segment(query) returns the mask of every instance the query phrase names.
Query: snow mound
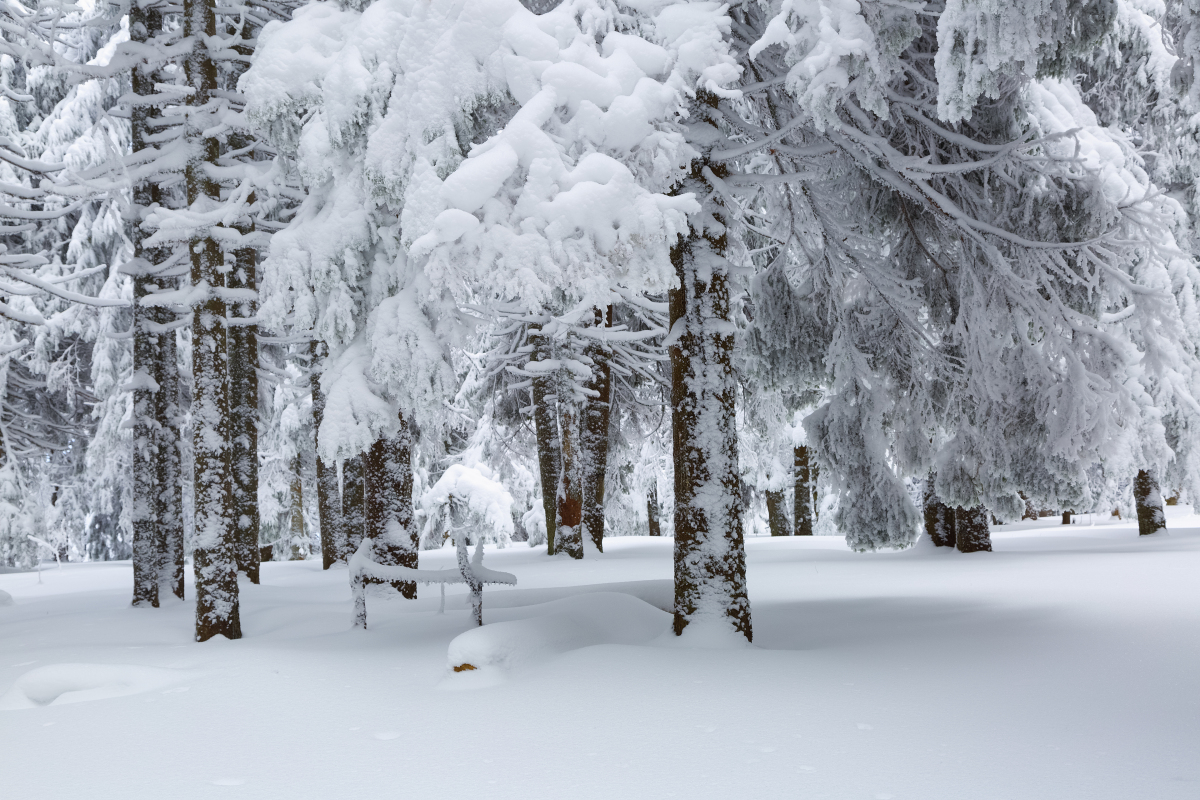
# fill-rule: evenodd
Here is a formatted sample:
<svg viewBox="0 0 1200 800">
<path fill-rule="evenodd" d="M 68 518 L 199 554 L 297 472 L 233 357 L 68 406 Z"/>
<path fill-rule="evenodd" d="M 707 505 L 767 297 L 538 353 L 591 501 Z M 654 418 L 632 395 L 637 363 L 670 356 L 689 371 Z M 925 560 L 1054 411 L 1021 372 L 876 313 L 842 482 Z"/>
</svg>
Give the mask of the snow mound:
<svg viewBox="0 0 1200 800">
<path fill-rule="evenodd" d="M 183 670 L 121 664 L 64 663 L 45 666 L 27 672 L 20 676 L 9 691 L 0 697 L 0 710 L 12 710 L 90 701 L 143 693 L 156 690 L 193 677 L 196 673 Z"/>
<path fill-rule="evenodd" d="M 449 686 L 490 685 L 510 670 L 550 659 L 567 651 L 604 644 L 645 645 L 666 631 L 670 619 L 668 614 L 631 595 L 611 592 L 596 592 L 517 609 L 525 618 L 494 623 L 465 632 L 451 642 L 448 649 Z"/>
<path fill-rule="evenodd" d="M 16 605 L 12 595 L 4 591 L 0 590 L 0 607 Z"/>
</svg>

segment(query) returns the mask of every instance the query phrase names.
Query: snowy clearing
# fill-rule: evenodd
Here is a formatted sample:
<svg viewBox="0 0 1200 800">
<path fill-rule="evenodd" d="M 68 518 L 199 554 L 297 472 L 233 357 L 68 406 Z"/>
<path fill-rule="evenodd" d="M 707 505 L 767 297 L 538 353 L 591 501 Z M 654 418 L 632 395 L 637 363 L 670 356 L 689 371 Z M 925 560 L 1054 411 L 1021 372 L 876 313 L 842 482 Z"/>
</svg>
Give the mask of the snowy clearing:
<svg viewBox="0 0 1200 800">
<path fill-rule="evenodd" d="M 994 553 L 965 554 L 923 546 L 899 553 L 855 554 L 834 537 L 751 538 L 747 542 L 755 647 L 698 650 L 663 640 L 671 597 L 671 540 L 630 537 L 606 540 L 607 553 L 576 562 L 522 546 L 488 551 L 488 563 L 518 575 L 520 586 L 485 590 L 485 628 L 471 630 L 462 587 L 449 587 L 445 615 L 437 615 L 438 587 L 421 587 L 421 600 L 404 602 L 373 588 L 370 630 L 353 631 L 346 567 L 321 572 L 320 562 L 264 563 L 262 586 L 242 585 L 243 640 L 193 643 L 192 602 L 155 609 L 131 609 L 129 562 L 74 564 L 0 576 L 16 604 L 0 609 L 0 707 L 0 729 L 7 798 L 329 798 L 352 797 L 475 798 L 783 797 L 945 800 L 1194 799 L 1200 795 L 1200 579 L 1200 517 L 1169 508 L 1170 535 L 1138 539 L 1134 523 L 1061 526 L 1057 518 L 993 528 Z M 451 566 L 450 548 L 421 554 L 422 569 Z M 455 673 L 449 668 L 470 658 L 482 669 Z"/>
</svg>

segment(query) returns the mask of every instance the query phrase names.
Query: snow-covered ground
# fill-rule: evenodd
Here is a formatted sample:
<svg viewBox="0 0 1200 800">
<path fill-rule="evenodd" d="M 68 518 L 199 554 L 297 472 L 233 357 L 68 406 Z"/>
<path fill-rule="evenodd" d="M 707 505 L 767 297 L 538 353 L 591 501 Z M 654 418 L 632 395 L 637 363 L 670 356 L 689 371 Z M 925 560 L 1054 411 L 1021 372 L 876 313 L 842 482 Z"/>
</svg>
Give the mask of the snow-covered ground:
<svg viewBox="0 0 1200 800">
<path fill-rule="evenodd" d="M 1060 525 L 1058 518 L 994 528 L 995 553 L 964 555 L 921 546 L 903 553 L 855 554 L 835 538 L 750 539 L 748 550 L 755 647 L 693 650 L 663 636 L 671 592 L 671 540 L 609 539 L 606 554 L 576 563 L 521 546 L 487 553 L 487 565 L 517 574 L 520 586 L 485 590 L 485 628 L 468 635 L 468 612 L 452 586 L 441 616 L 435 586 L 414 602 L 371 596 L 368 632 L 353 630 L 345 566 L 322 573 L 319 562 L 266 563 L 259 588 L 242 583 L 243 640 L 192 643 L 192 602 L 151 610 L 129 608 L 131 577 L 128 562 L 74 565 L 0 576 L 14 603 L 0 606 L 0 794 L 5 798 L 661 798 L 798 798 L 927 800 L 1200 798 L 1200 517 L 1169 508 L 1170 535 L 1140 540 L 1130 524 Z M 422 554 L 422 567 L 451 566 L 451 551 Z M 479 670 L 450 671 L 451 660 L 480 660 Z"/>
</svg>

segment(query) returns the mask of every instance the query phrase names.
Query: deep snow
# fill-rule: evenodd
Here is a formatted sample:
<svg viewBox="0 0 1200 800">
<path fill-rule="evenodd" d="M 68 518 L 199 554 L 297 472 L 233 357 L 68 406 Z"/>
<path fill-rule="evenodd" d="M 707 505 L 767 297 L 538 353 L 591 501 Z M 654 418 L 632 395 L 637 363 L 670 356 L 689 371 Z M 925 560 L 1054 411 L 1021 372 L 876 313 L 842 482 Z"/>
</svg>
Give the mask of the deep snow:
<svg viewBox="0 0 1200 800">
<path fill-rule="evenodd" d="M 1169 508 L 1170 535 L 1139 540 L 1131 524 L 1061 526 L 1057 518 L 993 528 L 996 552 L 964 555 L 923 546 L 901 553 L 855 554 L 836 538 L 750 538 L 746 544 L 756 647 L 695 650 L 653 633 L 671 599 L 671 541 L 645 538 L 608 539 L 606 554 L 575 562 L 520 545 L 487 552 L 488 565 L 517 574 L 520 586 L 485 590 L 485 628 L 450 643 L 469 628 L 462 587 L 449 587 L 446 614 L 437 615 L 438 587 L 422 587 L 418 602 L 371 596 L 369 631 L 353 631 L 346 567 L 321 572 L 319 561 L 264 564 L 262 586 L 242 585 L 243 640 L 192 643 L 192 601 L 155 610 L 131 608 L 129 562 L 49 566 L 41 573 L 0 574 L 16 605 L 0 607 L 0 707 L 0 725 L 4 798 L 752 798 L 945 800 L 1197 799 L 1200 787 L 1200 518 Z M 421 555 L 422 568 L 450 567 L 455 553 L 449 549 Z M 449 662 L 467 656 L 493 660 L 478 671 L 451 672 Z"/>
</svg>

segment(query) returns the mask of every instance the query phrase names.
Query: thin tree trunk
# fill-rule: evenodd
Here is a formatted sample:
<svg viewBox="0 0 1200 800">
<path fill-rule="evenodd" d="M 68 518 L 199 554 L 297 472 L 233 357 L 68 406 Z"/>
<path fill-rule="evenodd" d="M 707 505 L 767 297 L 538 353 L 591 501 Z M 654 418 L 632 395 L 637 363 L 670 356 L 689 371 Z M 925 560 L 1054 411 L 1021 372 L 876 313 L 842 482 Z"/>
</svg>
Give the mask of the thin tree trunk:
<svg viewBox="0 0 1200 800">
<path fill-rule="evenodd" d="M 412 433 L 409 423 L 401 412 L 399 429 L 392 437 L 378 440 L 371 446 L 366 459 L 366 534 L 372 541 L 372 560 L 379 564 L 417 568 L 419 542 L 413 514 L 413 478 L 411 464 Z M 417 599 L 416 583 L 396 581 L 391 583 L 407 599 Z"/>
<path fill-rule="evenodd" d="M 659 504 L 656 485 L 652 483 L 647 491 L 647 508 L 649 535 L 653 537 L 661 536 L 661 529 Z"/>
<path fill-rule="evenodd" d="M 228 326 L 227 341 L 229 352 L 229 389 L 231 452 L 230 457 L 231 501 L 232 515 L 235 526 L 235 550 L 238 568 L 255 584 L 259 584 L 259 536 L 260 520 L 258 504 L 258 357 L 257 326 L 242 324 L 240 319 Z M 226 286 L 246 298 L 232 305 L 241 319 L 252 319 L 256 313 L 256 254 L 253 248 L 243 248 L 236 251 L 234 269 L 226 275 Z M 249 223 L 238 228 L 245 237 L 254 230 Z"/>
<path fill-rule="evenodd" d="M 184 544 L 183 477 L 180 432 L 183 416 L 180 407 L 180 391 L 177 358 L 176 334 L 170 324 L 175 322 L 174 314 L 165 309 L 159 309 L 164 327 L 159 337 L 159 368 L 157 378 L 159 386 L 159 417 L 157 430 L 159 507 L 159 536 L 162 558 L 159 575 L 160 593 L 164 588 L 180 599 L 184 599 Z"/>
<path fill-rule="evenodd" d="M 1134 493 L 1135 505 L 1138 523 L 1139 535 L 1151 535 L 1166 528 L 1163 499 L 1156 476 L 1148 470 L 1139 470 L 1134 482 Z"/>
<path fill-rule="evenodd" d="M 159 498 L 157 452 L 158 385 L 155 377 L 159 370 L 161 354 L 155 329 L 156 310 L 143 303 L 157 287 L 155 267 L 162 257 L 161 250 L 143 245 L 147 234 L 137 222 L 130 227 L 135 259 L 126 268 L 134 279 L 133 334 L 133 377 L 130 384 L 133 392 L 132 505 L 130 512 L 132 524 L 133 606 L 159 606 L 158 588 L 162 565 L 161 536 L 158 526 Z M 143 46 L 162 31 L 162 16 L 159 10 L 133 4 L 129 12 L 130 38 Z M 155 132 L 152 126 L 158 112 L 156 106 L 138 103 L 131 108 L 131 143 L 134 154 L 153 147 L 146 139 Z M 143 210 L 161 202 L 158 182 L 148 179 L 137 182 L 132 189 L 135 209 Z M 149 65 L 139 65 L 132 70 L 132 88 L 135 95 L 145 98 L 154 95 L 156 70 Z"/>
<path fill-rule="evenodd" d="M 813 499 L 809 452 L 807 446 L 799 446 L 794 448 L 794 510 L 795 536 L 813 536 Z"/>
<path fill-rule="evenodd" d="M 992 550 L 989 526 L 989 513 L 985 506 L 980 505 L 969 509 L 958 507 L 955 511 L 955 536 L 957 548 L 960 552 L 966 553 Z"/>
<path fill-rule="evenodd" d="M 305 542 L 307 537 L 305 527 L 303 511 L 303 485 L 300 456 L 297 454 L 292 458 L 291 467 L 292 476 L 289 489 L 289 503 L 290 507 L 289 534 L 290 549 L 288 560 L 293 561 L 305 560 L 305 553 L 301 543 Z"/>
<path fill-rule="evenodd" d="M 570 397 L 570 390 L 560 383 L 558 405 L 561 433 L 561 464 L 556 503 L 557 515 L 555 553 L 564 553 L 575 559 L 582 559 L 584 555 L 583 542 L 583 507 L 585 474 L 582 447 L 582 417 L 578 402 Z M 564 377 L 563 384 L 570 379 Z"/>
<path fill-rule="evenodd" d="M 602 553 L 605 521 L 605 485 L 608 459 L 611 410 L 611 374 L 608 351 L 601 344 L 587 348 L 593 361 L 592 378 L 588 383 L 589 396 L 585 404 L 582 442 L 585 475 L 583 519 L 584 533 Z M 611 304 L 604 313 L 596 309 L 596 326 L 612 327 L 613 308 Z"/>
<path fill-rule="evenodd" d="M 338 489 L 336 467 L 327 467 L 318 454 L 316 463 L 318 507 L 323 569 L 329 569 L 338 559 L 348 559 L 351 553 L 347 553 L 343 528 L 341 501 Z M 313 369 L 310 379 L 314 425 L 314 435 L 318 437 L 325 410 L 325 396 L 320 387 L 320 375 L 317 368 L 324 351 L 324 344 L 315 340 L 310 344 L 311 362 Z"/>
<path fill-rule="evenodd" d="M 342 496 L 342 520 L 346 545 L 344 551 L 347 561 L 356 552 L 365 534 L 366 526 L 365 454 L 344 460 L 342 474 L 343 483 Z"/>
<path fill-rule="evenodd" d="M 225 324 L 226 305 L 218 289 L 223 286 L 224 256 L 216 240 L 206 235 L 189 242 L 192 285 L 204 293 L 204 299 L 194 310 L 192 333 L 194 385 L 192 411 L 194 467 L 195 543 L 193 554 L 196 583 L 196 640 L 204 641 L 220 634 L 232 639 L 241 638 L 236 561 L 228 482 L 229 448 L 228 362 Z M 217 162 L 220 142 L 208 134 L 210 117 L 202 111 L 212 101 L 217 83 L 217 68 L 207 48 L 215 33 L 213 0 L 184 0 L 184 34 L 195 42 L 185 60 L 186 83 L 192 91 L 187 102 L 194 115 L 189 118 L 185 135 L 189 149 L 185 177 L 189 208 L 207 210 L 220 201 L 219 187 L 206 170 Z"/>
<path fill-rule="evenodd" d="M 682 184 L 681 191 L 695 191 L 704 203 L 705 230 L 694 229 L 671 249 L 679 287 L 669 292 L 670 322 L 675 341 L 669 348 L 672 374 L 671 397 L 675 487 L 674 538 L 675 607 L 673 629 L 678 636 L 691 622 L 723 623 L 752 641 L 752 624 L 746 584 L 746 566 L 739 494 L 738 444 L 736 424 L 736 381 L 730 278 L 725 257 L 727 242 L 723 224 L 726 214 L 718 195 L 708 184 L 706 175 L 727 176 L 726 166 L 703 155 L 692 162 L 691 177 Z M 716 98 L 701 90 L 692 106 L 697 142 L 707 141 L 704 126 L 716 112 Z"/>
<path fill-rule="evenodd" d="M 935 474 L 931 471 L 925 482 L 923 500 L 925 529 L 932 542 L 939 547 L 956 547 L 954 511 L 940 501 L 935 490 Z"/>
<path fill-rule="evenodd" d="M 546 523 L 548 555 L 553 555 L 555 551 L 556 521 L 556 503 L 561 464 L 561 442 L 558 428 L 557 407 L 553 376 L 545 375 L 532 379 L 533 410 L 543 507 Z M 538 332 L 535 341 L 535 360 L 547 360 L 551 358 L 548 342 Z"/>
<path fill-rule="evenodd" d="M 791 526 L 786 511 L 786 498 L 783 489 L 773 491 L 765 491 L 770 531 L 772 536 L 792 536 Z"/>
</svg>

